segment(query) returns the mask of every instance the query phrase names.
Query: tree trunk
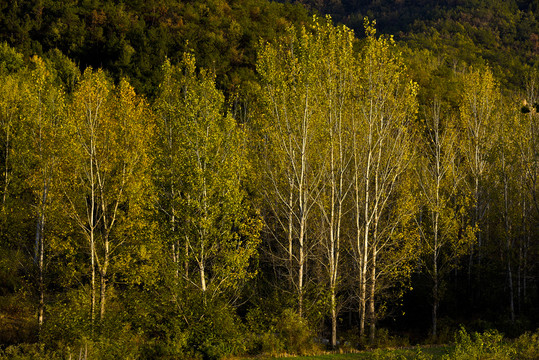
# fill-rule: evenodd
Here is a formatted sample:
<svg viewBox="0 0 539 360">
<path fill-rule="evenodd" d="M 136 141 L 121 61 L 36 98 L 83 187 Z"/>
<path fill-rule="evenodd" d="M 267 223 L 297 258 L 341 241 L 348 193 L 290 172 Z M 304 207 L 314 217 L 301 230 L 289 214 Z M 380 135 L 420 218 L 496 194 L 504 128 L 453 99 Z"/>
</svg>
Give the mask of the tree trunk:
<svg viewBox="0 0 539 360">
<path fill-rule="evenodd" d="M 48 194 L 48 188 L 46 180 L 44 180 L 41 202 L 39 209 L 39 213 L 36 222 L 35 250 L 34 261 L 38 269 L 38 295 L 39 299 L 38 304 L 38 312 L 37 316 L 39 329 L 40 333 L 43 324 L 44 316 L 44 244 L 45 211 L 45 206 Z"/>
<path fill-rule="evenodd" d="M 369 181 L 370 177 L 371 158 L 372 154 L 370 150 L 369 151 L 366 168 L 365 183 L 365 192 L 364 215 L 364 232 L 362 252 L 362 267 L 360 277 L 360 320 L 360 335 L 362 338 L 365 334 L 366 311 L 367 297 L 367 278 L 369 239 L 370 223 L 369 212 L 370 198 L 370 185 Z M 370 147 L 372 142 L 371 135 L 369 135 L 369 145 Z"/>
<path fill-rule="evenodd" d="M 95 319 L 95 311 L 96 297 L 95 274 L 95 268 L 96 270 L 95 261 L 95 249 L 94 232 L 91 228 L 90 237 L 90 242 L 91 264 L 91 296 L 90 313 L 91 317 L 92 329 Z"/>
<path fill-rule="evenodd" d="M 439 283 L 437 271 L 437 262 L 435 262 L 434 268 L 434 272 L 433 277 L 434 275 L 433 297 L 432 318 L 432 334 L 433 340 L 435 340 L 437 336 L 437 319 L 439 303 Z M 436 254 L 435 257 L 436 259 Z"/>
<path fill-rule="evenodd" d="M 299 316 L 303 318 L 303 289 L 304 267 L 304 228 L 303 223 L 300 227 L 300 232 L 299 261 L 298 284 L 298 306 Z"/>
<path fill-rule="evenodd" d="M 437 190 L 437 206 L 434 218 L 434 235 L 433 258 L 433 297 L 432 320 L 432 336 L 435 340 L 437 336 L 437 320 L 439 301 L 439 285 L 438 262 L 438 257 L 439 253 L 438 246 L 438 240 L 439 212 L 439 198 L 438 187 Z"/>
<path fill-rule="evenodd" d="M 2 202 L 2 210 L 5 211 L 5 208 L 7 199 L 9 180 L 9 143 L 10 139 L 9 126 L 9 121 L 6 126 L 6 136 L 5 140 L 6 142 L 5 146 L 4 173 L 4 184 Z"/>
<path fill-rule="evenodd" d="M 332 325 L 331 330 L 332 328 L 331 337 L 331 344 L 332 348 L 336 348 L 337 344 L 337 318 L 336 299 L 335 288 L 331 288 L 331 321 Z"/>
<path fill-rule="evenodd" d="M 44 319 L 44 290 L 45 292 L 44 283 L 44 232 L 43 234 L 44 229 L 45 219 L 44 213 L 43 211 L 40 217 L 39 234 L 39 260 L 38 264 L 39 272 L 39 298 L 38 317 L 38 321 L 39 331 L 41 334 L 41 331 Z"/>
<path fill-rule="evenodd" d="M 507 172 L 505 166 L 505 161 L 504 154 L 502 154 L 502 163 L 504 175 L 504 207 L 505 229 L 506 245 L 507 267 L 507 275 L 509 291 L 509 302 L 510 318 L 512 323 L 514 323 L 515 319 L 514 297 L 513 280 L 512 270 L 511 265 L 512 247 L 511 240 L 509 216 L 508 211 L 509 206 L 508 191 L 508 183 Z"/>
<path fill-rule="evenodd" d="M 204 262 L 204 248 L 202 248 L 202 252 L 200 261 L 199 262 L 200 273 L 201 289 L 203 293 L 205 293 L 207 288 L 206 285 L 205 267 Z"/>
<path fill-rule="evenodd" d="M 104 256 L 102 268 L 100 270 L 100 320 L 103 321 L 105 316 L 106 306 L 106 292 L 107 282 L 108 268 L 110 260 L 110 247 L 109 236 L 110 235 L 106 234 L 104 243 L 105 247 L 104 252 Z"/>
<path fill-rule="evenodd" d="M 368 228 L 369 227 L 365 226 L 364 240 L 363 247 L 363 254 L 362 267 L 360 277 L 360 285 L 361 287 L 360 292 L 360 336 L 364 336 L 365 334 L 366 313 L 367 297 L 367 276 L 368 250 Z"/>
<path fill-rule="evenodd" d="M 106 271 L 105 273 L 104 271 L 100 273 L 100 321 L 103 321 L 105 316 L 106 302 Z"/>
<path fill-rule="evenodd" d="M 370 334 L 370 342 L 373 343 L 375 339 L 376 329 L 376 324 L 375 301 L 376 279 L 376 259 L 377 255 L 376 251 L 376 244 L 373 244 L 372 249 L 372 265 L 370 286 L 369 305 L 369 311 L 370 331 L 369 336 Z"/>
</svg>

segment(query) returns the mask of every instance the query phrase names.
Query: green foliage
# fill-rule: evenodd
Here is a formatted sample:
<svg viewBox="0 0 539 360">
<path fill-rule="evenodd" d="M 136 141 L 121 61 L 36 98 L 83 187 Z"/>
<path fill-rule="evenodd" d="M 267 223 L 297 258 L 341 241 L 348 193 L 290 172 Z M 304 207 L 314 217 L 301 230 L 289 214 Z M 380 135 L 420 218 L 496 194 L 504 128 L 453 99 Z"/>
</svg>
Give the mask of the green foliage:
<svg viewBox="0 0 539 360">
<path fill-rule="evenodd" d="M 470 334 L 462 327 L 458 332 L 455 339 L 456 344 L 455 351 L 450 355 L 455 359 L 503 359 L 509 356 L 503 340 L 503 335 L 496 331 L 497 330 L 488 331 L 482 334 L 476 333 Z"/>
<path fill-rule="evenodd" d="M 443 358 L 456 360 L 463 359 L 533 359 L 537 357 L 539 346 L 538 336 L 537 332 L 533 334 L 527 333 L 514 340 L 506 340 L 502 334 L 495 330 L 490 330 L 483 333 L 468 333 L 462 326 L 455 338 L 455 350 Z"/>
<path fill-rule="evenodd" d="M 314 333 L 306 319 L 301 317 L 292 308 L 286 308 L 279 313 L 269 313 L 265 311 L 259 306 L 250 310 L 247 316 L 247 324 L 251 335 L 249 339 L 250 346 L 249 351 L 255 354 L 264 354 L 274 356 L 284 353 L 293 354 L 308 354 L 317 350 L 313 340 Z"/>
<path fill-rule="evenodd" d="M 289 353 L 298 354 L 306 354 L 313 351 L 314 347 L 311 331 L 307 322 L 292 309 L 284 309 L 276 324 L 275 329 L 281 339 L 282 339 L 284 350 Z"/>
<path fill-rule="evenodd" d="M 537 357 L 537 354 L 539 354 L 539 332 L 536 331 L 535 333 L 525 333 L 515 340 L 512 346 L 514 347 L 516 355 L 515 358 L 526 360 L 531 360 Z"/>
<path fill-rule="evenodd" d="M 45 350 L 44 344 L 21 344 L 19 345 L 15 345 L 9 346 L 4 349 L 0 349 L 0 359 L 4 360 L 36 360 L 45 358 L 53 360 L 59 359 L 63 358 L 63 351 L 57 351 Z"/>
<path fill-rule="evenodd" d="M 460 1 L 447 0 L 439 1 L 398 1 L 382 0 L 353 2 L 337 1 L 306 1 L 309 5 L 325 14 L 331 14 L 336 20 L 345 24 L 359 32 L 362 27 L 362 19 L 366 16 L 377 21 L 380 30 L 385 33 L 394 34 L 416 51 L 427 49 L 431 51 L 444 63 L 443 67 L 448 68 L 465 65 L 475 65 L 488 63 L 503 83 L 513 89 L 517 89 L 522 83 L 528 69 L 537 65 L 538 37 L 537 5 L 532 1 L 511 0 L 485 1 L 466 0 Z"/>
<path fill-rule="evenodd" d="M 59 347 L 72 344 L 79 340 L 90 336 L 91 332 L 91 322 L 88 310 L 89 306 L 89 299 L 87 295 L 88 289 L 84 289 L 67 291 L 57 298 L 55 302 L 48 304 L 47 310 L 47 314 L 48 319 L 45 323 L 41 336 L 42 341 L 47 344 L 58 344 Z"/>
<path fill-rule="evenodd" d="M 374 344 L 369 345 L 378 348 L 395 348 L 408 347 L 410 346 L 408 338 L 391 335 L 387 329 L 382 328 L 377 330 Z"/>
<path fill-rule="evenodd" d="M 5 41 L 0 44 L 0 73 L 13 73 L 18 71 L 22 69 L 24 65 L 23 55 L 19 53 L 13 48 L 9 46 Z"/>
<path fill-rule="evenodd" d="M 338 331 L 356 326 L 358 299 L 373 300 L 372 324 L 400 305 L 414 273 L 442 275 L 437 296 L 446 318 L 470 315 L 478 329 L 500 328 L 515 336 L 535 324 L 537 316 L 537 175 L 537 92 L 531 77 L 524 92 L 522 75 L 537 64 L 537 1 L 440 1 L 434 9 L 428 1 L 309 2 L 314 5 L 339 8 L 339 19 L 365 27 L 368 38 L 357 41 L 349 28 L 333 25 L 331 18 L 308 18 L 304 6 L 262 0 L 52 1 L 18 1 L 0 3 L 0 359 L 89 358 L 219 358 L 252 354 L 308 353 L 318 350 L 312 339 L 324 336 L 332 308 Z M 479 334 L 460 331 L 452 358 L 534 358 L 539 351 L 537 334 L 526 334 L 511 343 L 494 330 Z M 458 145 L 441 147 L 447 177 L 418 197 L 417 175 L 435 171 L 432 153 L 440 133 Z M 399 45 L 392 36 L 377 36 L 373 25 L 363 15 L 379 14 L 379 27 L 405 29 Z M 406 341 L 381 330 L 373 333 L 373 346 L 404 346 Z M 381 358 L 427 358 L 426 351 L 388 353 L 381 349 L 370 355 Z M 441 132 L 428 117 L 430 102 L 440 96 Z M 463 259 L 476 237 L 483 241 L 466 273 Z M 364 264 L 363 284 L 371 285 L 373 297 L 358 289 L 358 271 Z M 420 240 L 431 245 L 418 259 Z M 104 305 L 101 319 L 93 314 L 100 300 Z M 412 9 L 425 10 L 413 25 Z M 351 311 L 351 326 L 338 315 Z M 441 189 L 441 202 L 427 201 L 436 196 L 434 189 Z M 454 321 L 436 340 L 447 339 Z M 507 316 L 510 299 L 517 318 Z M 350 336 L 352 347 L 361 346 L 357 336 Z M 423 295 L 417 306 L 424 306 L 431 295 Z M 45 316 L 41 327 L 36 316 L 43 309 Z M 433 233 L 444 245 L 431 243 Z M 348 14 L 358 5 L 361 13 Z"/>
<path fill-rule="evenodd" d="M 247 345 L 244 340 L 245 333 L 242 325 L 233 308 L 219 303 L 209 303 L 200 308 L 201 312 L 197 315 L 198 319 L 189 330 L 189 334 L 187 342 L 188 348 L 194 349 L 200 353 L 206 358 L 213 360 L 222 358 L 233 355 L 239 355 L 245 353 Z"/>
<path fill-rule="evenodd" d="M 5 31 L 0 32 L 0 42 L 5 42 L 27 55 L 42 55 L 58 50 L 72 59 L 83 69 L 89 66 L 106 69 L 111 72 L 116 80 L 126 76 L 139 92 L 155 96 L 159 80 L 159 67 L 167 56 L 175 62 L 181 61 L 182 54 L 191 47 L 195 50 L 203 67 L 215 69 L 220 87 L 231 93 L 241 88 L 243 84 L 254 79 L 255 47 L 260 37 L 267 39 L 274 38 L 293 22 L 308 22 L 307 12 L 302 6 L 265 1 L 244 0 L 231 2 L 224 0 L 200 0 L 185 2 L 175 0 L 145 2 L 139 1 L 118 2 L 114 1 L 86 1 L 79 3 L 67 1 L 46 1 L 37 3 L 25 0 L 2 5 L 0 24 Z"/>
<path fill-rule="evenodd" d="M 55 79 L 59 84 L 58 85 L 66 89 L 67 93 L 73 91 L 81 76 L 80 71 L 76 64 L 69 58 L 59 50 L 55 48 L 45 54 L 44 58 L 47 63 L 47 68 L 56 74 Z"/>
</svg>

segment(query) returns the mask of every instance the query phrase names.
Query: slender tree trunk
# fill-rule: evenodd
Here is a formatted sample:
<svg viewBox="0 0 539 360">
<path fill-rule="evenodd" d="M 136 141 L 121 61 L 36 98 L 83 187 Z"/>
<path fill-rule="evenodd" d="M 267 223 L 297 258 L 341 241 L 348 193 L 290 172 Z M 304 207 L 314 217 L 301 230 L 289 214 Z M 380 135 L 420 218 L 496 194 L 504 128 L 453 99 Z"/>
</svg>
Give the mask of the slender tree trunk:
<svg viewBox="0 0 539 360">
<path fill-rule="evenodd" d="M 372 144 L 372 136 L 369 134 L 369 151 L 367 161 L 365 180 L 365 188 L 364 219 L 364 228 L 362 252 L 362 267 L 360 277 L 360 321 L 360 336 L 364 337 L 365 333 L 366 314 L 367 296 L 367 281 L 368 259 L 369 242 L 370 220 L 369 214 L 370 196 L 370 181 L 371 159 L 372 154 L 370 148 Z"/>
<path fill-rule="evenodd" d="M 100 320 L 103 321 L 105 317 L 106 307 L 106 291 L 107 283 L 108 269 L 110 261 L 110 249 L 109 232 L 107 229 L 106 232 L 104 242 L 104 255 L 103 264 L 100 270 Z"/>
<path fill-rule="evenodd" d="M 502 156 L 502 161 L 504 181 L 504 207 L 505 229 L 506 245 L 507 267 L 507 275 L 509 291 L 509 306 L 511 322 L 514 323 L 515 319 L 514 299 L 513 278 L 511 264 L 511 260 L 512 252 L 510 228 L 508 209 L 509 205 L 508 204 L 509 201 L 508 196 L 508 182 L 507 173 L 505 165 L 505 158 L 503 153 Z"/>
<path fill-rule="evenodd" d="M 288 203 L 288 257 L 290 276 L 292 273 L 293 251 L 293 192 L 292 185 L 290 182 L 290 191 Z"/>
<path fill-rule="evenodd" d="M 187 236 L 186 237 L 184 248 L 185 258 L 184 264 L 185 278 L 188 279 L 189 277 L 189 252 L 190 254 L 189 247 L 189 242 Z M 178 248 L 179 246 L 179 240 L 178 242 Z"/>
<path fill-rule="evenodd" d="M 94 231 L 95 230 L 91 229 L 90 234 L 90 240 L 89 238 L 90 243 L 91 265 L 91 298 L 90 311 L 92 328 L 95 320 L 96 291 L 95 280 L 96 265 L 95 262 L 95 250 Z"/>
<path fill-rule="evenodd" d="M 174 266 L 174 275 L 177 280 L 179 278 L 180 246 L 179 241 L 176 237 L 176 212 L 174 204 L 175 196 L 175 190 L 173 182 L 171 185 L 171 200 L 172 204 L 171 208 L 170 221 L 171 231 L 173 239 L 175 240 L 172 245 L 172 254 Z M 170 164 L 172 164 L 172 151 L 169 147 L 170 155 Z M 169 140 L 169 146 L 171 146 L 170 143 L 171 140 Z M 175 177 L 173 173 L 171 177 Z"/>
<path fill-rule="evenodd" d="M 107 285 L 106 276 L 106 272 L 104 269 L 100 274 L 100 321 L 103 321 L 105 316 L 106 304 L 106 283 Z"/>
<path fill-rule="evenodd" d="M 207 289 L 206 281 L 205 266 L 204 257 L 205 259 L 205 252 L 204 243 L 202 242 L 201 246 L 201 250 L 199 262 L 200 277 L 201 285 L 201 289 L 203 293 L 205 293 Z"/>
<path fill-rule="evenodd" d="M 439 241 L 438 235 L 439 229 L 439 207 L 440 203 L 439 194 L 439 181 L 437 181 L 436 198 L 436 208 L 434 216 L 433 233 L 434 231 L 433 258 L 433 278 L 434 282 L 433 287 L 433 297 L 432 320 L 432 335 L 435 340 L 437 336 L 437 321 L 439 301 L 439 275 L 438 271 Z"/>
<path fill-rule="evenodd" d="M 475 217 L 474 224 L 477 228 L 479 225 L 481 216 L 480 211 L 479 177 L 475 177 Z M 478 233 L 478 243 L 477 264 L 478 268 L 476 269 L 478 284 L 478 290 L 480 290 L 481 269 L 482 251 L 482 235 L 480 231 Z"/>
<path fill-rule="evenodd" d="M 364 231 L 363 248 L 363 252 L 362 267 L 360 277 L 360 283 L 361 287 L 360 292 L 360 336 L 364 336 L 365 334 L 366 313 L 367 295 L 367 273 L 369 237 L 369 228 L 366 223 Z"/>
<path fill-rule="evenodd" d="M 94 171 L 96 151 L 94 127 L 92 123 L 92 118 L 89 119 L 90 129 L 90 144 L 89 148 L 90 182 L 91 189 L 90 198 L 90 207 L 88 215 L 89 221 L 89 237 L 90 245 L 91 267 L 91 302 L 90 306 L 92 333 L 95 322 L 96 300 L 96 258 L 95 237 L 95 233 L 97 225 L 96 212 L 96 181 Z"/>
<path fill-rule="evenodd" d="M 336 300 L 335 287 L 331 288 L 331 318 L 332 322 L 331 327 L 331 344 L 334 349 L 337 345 L 337 307 Z"/>
<path fill-rule="evenodd" d="M 36 224 L 35 251 L 35 256 L 34 261 L 38 268 L 38 292 L 39 296 L 38 311 L 38 324 L 40 333 L 43 324 L 44 316 L 44 239 L 45 217 L 45 206 L 48 194 L 48 187 L 46 181 L 44 181 L 41 203 L 39 207 L 39 212 Z"/>
<path fill-rule="evenodd" d="M 44 285 L 44 233 L 45 217 L 43 209 L 40 217 L 39 232 L 39 261 L 38 265 L 39 271 L 39 299 L 38 316 L 38 320 L 39 332 L 41 333 L 42 326 L 44 321 L 44 294 L 45 290 Z"/>
<path fill-rule="evenodd" d="M 370 342 L 373 343 L 375 339 L 376 329 L 376 322 L 375 301 L 376 279 L 376 270 L 377 250 L 376 243 L 373 243 L 372 248 L 372 264 L 370 284 L 369 305 L 369 313 L 370 331 L 369 335 L 370 337 Z"/>
<path fill-rule="evenodd" d="M 434 268 L 433 275 L 434 279 L 433 294 L 432 320 L 432 336 L 435 340 L 437 336 L 437 321 L 439 301 L 439 281 L 438 277 L 437 258 L 437 251 L 435 248 L 434 255 Z"/>
<path fill-rule="evenodd" d="M 303 218 L 300 228 L 299 247 L 299 261 L 298 284 L 298 306 L 299 316 L 303 318 L 303 296 L 304 264 L 305 259 L 304 254 L 304 231 L 305 231 Z"/>
</svg>

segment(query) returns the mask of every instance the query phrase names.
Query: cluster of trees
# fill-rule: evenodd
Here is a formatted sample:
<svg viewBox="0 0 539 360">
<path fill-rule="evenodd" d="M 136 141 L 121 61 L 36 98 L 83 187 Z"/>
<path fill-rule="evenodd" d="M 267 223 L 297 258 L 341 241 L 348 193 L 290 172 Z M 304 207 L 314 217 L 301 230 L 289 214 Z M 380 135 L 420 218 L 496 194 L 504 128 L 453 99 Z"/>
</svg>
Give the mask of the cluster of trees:
<svg viewBox="0 0 539 360">
<path fill-rule="evenodd" d="M 364 20 L 365 38 L 358 42 L 351 29 L 333 25 L 330 19 L 313 18 L 306 26 L 285 26 L 281 36 L 259 43 L 255 77 L 243 93 L 223 92 L 216 84 L 217 69 L 198 67 L 193 51 L 184 52 L 178 61 L 165 60 L 159 71 L 158 85 L 149 100 L 137 93 L 124 76 L 115 81 L 105 71 L 88 67 L 81 74 L 77 66 L 57 49 L 45 57 L 25 57 L 6 44 L 0 45 L 0 132 L 1 188 L 0 305 L 3 343 L 13 343 L 38 340 L 52 347 L 71 347 L 90 338 L 111 356 L 156 357 L 183 354 L 215 358 L 234 353 L 264 351 L 269 347 L 293 352 L 299 340 L 292 337 L 309 327 L 336 346 L 340 329 L 357 328 L 359 338 L 374 342 L 379 321 L 395 314 L 410 288 L 425 286 L 423 304 L 431 304 L 430 333 L 436 338 L 441 305 L 445 316 L 479 315 L 492 321 L 505 321 L 519 331 L 531 327 L 537 317 L 538 158 L 538 74 L 531 72 L 521 93 L 504 93 L 488 66 L 452 66 L 432 52 L 401 49 L 391 36 L 377 36 L 374 23 Z M 497 316 L 477 309 L 493 309 Z"/>
<path fill-rule="evenodd" d="M 107 312 L 118 312 L 119 297 L 125 297 L 124 305 L 136 306 L 140 298 L 130 298 L 128 288 L 161 293 L 165 288 L 168 296 L 159 296 L 159 302 L 175 301 L 179 309 L 184 309 L 185 294 L 190 292 L 206 306 L 227 295 L 227 302 L 236 300 L 242 284 L 255 274 L 248 264 L 257 252 L 261 222 L 246 200 L 246 194 L 242 184 L 248 171 L 242 131 L 231 116 L 225 114 L 223 95 L 216 89 L 214 75 L 206 71 L 195 72 L 195 58 L 188 54 L 180 65 L 173 66 L 165 62 L 159 96 L 152 107 L 136 93 L 125 78 L 115 85 L 102 70 L 87 69 L 79 75 L 74 66 L 75 84 L 72 92 L 67 92 L 53 68 L 39 57 L 34 57 L 24 66 L 22 56 L 4 44 L 2 49 L 3 55 L 1 120 L 2 144 L 2 227 L 3 289 L 13 298 L 30 296 L 31 312 L 37 311 L 37 327 L 40 335 L 58 339 L 67 335 L 105 333 L 102 327 L 109 323 L 111 331 L 117 331 Z M 8 323 L 5 331 L 17 337 L 17 324 Z"/>
<path fill-rule="evenodd" d="M 131 83 L 138 93 L 155 96 L 160 77 L 159 71 L 165 56 L 177 63 L 181 61 L 184 52 L 193 49 L 200 65 L 217 73 L 218 86 L 227 92 L 237 91 L 239 86 L 254 80 L 255 47 L 260 38 L 273 39 L 283 33 L 288 25 L 294 23 L 298 24 L 309 20 L 306 9 L 298 5 L 273 3 L 268 0 L 202 0 L 186 1 L 170 0 L 126 1 L 95 0 L 78 2 L 62 0 L 22 0 L 0 2 L 0 41 L 6 41 L 27 56 L 35 55 L 46 56 L 51 50 L 58 49 L 82 68 L 89 66 L 108 70 L 117 82 L 122 76 L 129 77 Z"/>
<path fill-rule="evenodd" d="M 539 22 L 537 18 L 539 3 L 535 0 L 442 0 L 438 1 L 424 0 L 402 0 L 398 1 L 388 0 L 365 1 L 343 0 L 297 0 L 296 3 L 302 3 L 324 14 L 331 14 L 334 19 L 345 24 L 359 33 L 362 29 L 362 20 L 364 16 L 377 19 L 378 26 L 383 33 L 395 34 L 397 38 L 415 50 L 428 49 L 440 57 L 449 57 L 453 60 L 465 61 L 469 64 L 487 61 L 496 76 L 504 87 L 517 91 L 522 85 L 522 79 L 526 77 L 528 66 L 537 66 L 539 46 Z"/>
</svg>

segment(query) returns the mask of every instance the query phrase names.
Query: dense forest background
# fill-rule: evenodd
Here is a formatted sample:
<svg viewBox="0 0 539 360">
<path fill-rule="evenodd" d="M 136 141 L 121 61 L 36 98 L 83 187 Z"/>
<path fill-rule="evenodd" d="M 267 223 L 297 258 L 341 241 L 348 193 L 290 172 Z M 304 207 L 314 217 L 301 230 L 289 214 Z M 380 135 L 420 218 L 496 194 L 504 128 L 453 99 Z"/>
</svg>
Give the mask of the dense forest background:
<svg viewBox="0 0 539 360">
<path fill-rule="evenodd" d="M 383 345 L 384 341 L 448 343 L 461 324 L 474 331 L 497 329 L 512 337 L 537 329 L 539 318 L 538 268 L 539 202 L 539 34 L 539 1 L 426 0 L 370 1 L 338 0 L 271 1 L 263 0 L 149 0 L 142 1 L 0 0 L 0 350 L 6 354 L 67 359 L 84 353 L 96 358 L 217 358 L 242 354 L 303 353 L 326 347 L 368 348 Z"/>
</svg>

